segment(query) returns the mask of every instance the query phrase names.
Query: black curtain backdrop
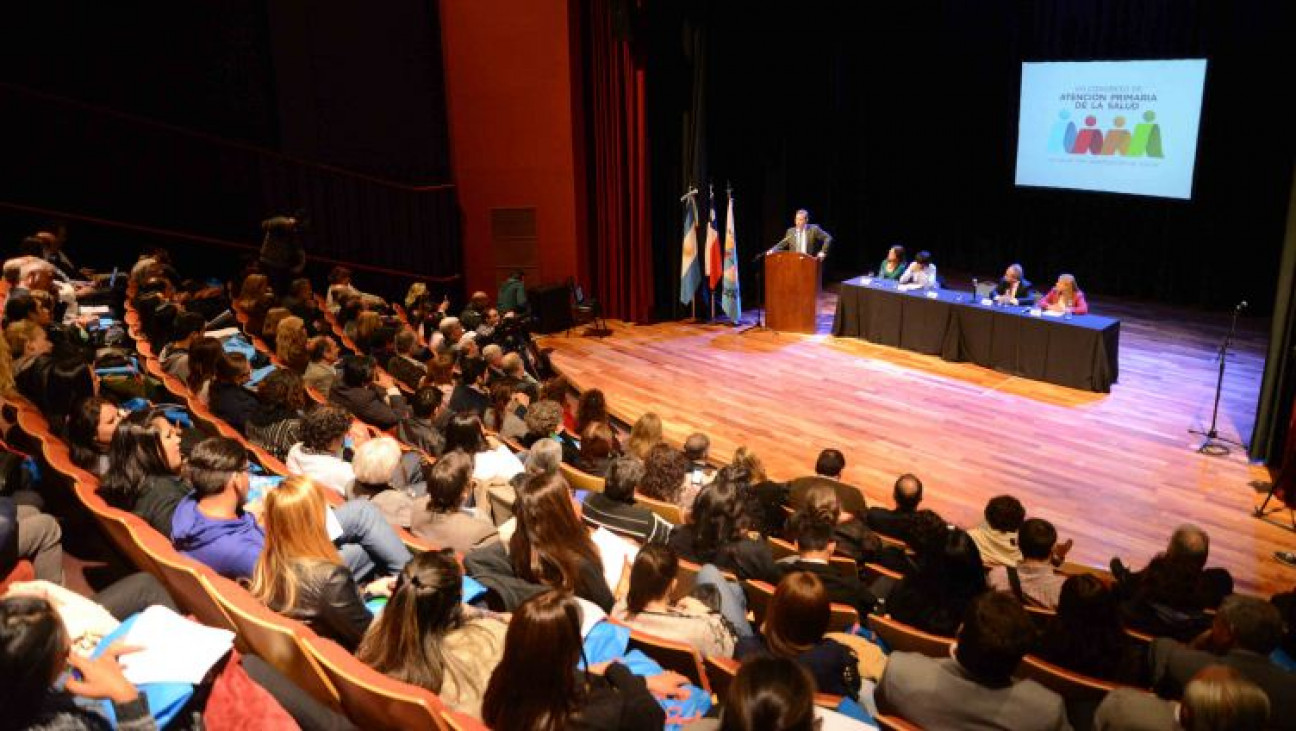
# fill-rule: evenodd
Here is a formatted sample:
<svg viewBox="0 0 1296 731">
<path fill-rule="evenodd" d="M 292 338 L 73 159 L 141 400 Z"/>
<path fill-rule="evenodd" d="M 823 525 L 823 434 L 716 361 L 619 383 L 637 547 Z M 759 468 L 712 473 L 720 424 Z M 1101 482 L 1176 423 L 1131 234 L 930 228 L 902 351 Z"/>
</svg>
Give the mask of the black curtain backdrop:
<svg viewBox="0 0 1296 731">
<path fill-rule="evenodd" d="M 1033 281 L 1046 285 L 1061 271 L 1071 271 L 1092 295 L 1116 295 L 1219 308 L 1247 298 L 1257 315 L 1272 309 L 1296 137 L 1283 131 L 1296 108 L 1287 89 L 1296 58 L 1296 4 L 1263 0 L 1051 0 L 854 3 L 813 0 L 797 3 L 742 3 L 735 0 L 662 0 L 647 4 L 639 38 L 649 62 L 649 113 L 654 165 L 654 227 L 657 315 L 674 316 L 672 293 L 678 289 L 681 165 L 699 152 L 685 152 L 684 122 L 702 106 L 707 119 L 703 157 L 718 189 L 731 180 L 738 196 L 737 233 L 744 261 L 779 238 L 796 208 L 803 207 L 838 239 L 828 263 L 832 276 L 846 277 L 875 267 L 891 243 L 931 250 L 942 268 L 984 277 L 999 275 L 1007 263 L 1020 261 Z M 1193 58 L 1209 59 L 1193 197 L 1190 201 L 1013 186 L 1022 61 Z M 701 29 L 708 93 L 698 102 L 691 93 L 695 69 L 684 43 L 695 29 Z M 753 264 L 742 271 L 749 307 L 755 303 Z"/>
<path fill-rule="evenodd" d="M 0 118 L 6 119 L 6 153 L 0 157 L 0 202 L 62 214 L 71 221 L 73 255 L 111 266 L 136 253 L 132 240 L 164 241 L 197 254 L 203 237 L 244 244 L 260 242 L 259 222 L 269 215 L 304 210 L 312 223 L 306 243 L 311 254 L 410 274 L 403 282 L 386 271 L 356 273 L 361 287 L 406 287 L 412 278 L 452 276 L 462 271 L 457 194 L 450 178 L 438 11 L 435 0 L 394 0 L 370 7 L 339 0 L 233 0 L 217 3 L 168 3 L 157 0 L 52 0 L 36 3 L 9 3 L 0 8 Z M 0 246 L 12 249 L 33 224 L 35 216 L 0 206 Z M 128 234 L 143 229 L 176 232 L 174 237 Z M 112 250 L 89 248 L 111 242 Z"/>
</svg>

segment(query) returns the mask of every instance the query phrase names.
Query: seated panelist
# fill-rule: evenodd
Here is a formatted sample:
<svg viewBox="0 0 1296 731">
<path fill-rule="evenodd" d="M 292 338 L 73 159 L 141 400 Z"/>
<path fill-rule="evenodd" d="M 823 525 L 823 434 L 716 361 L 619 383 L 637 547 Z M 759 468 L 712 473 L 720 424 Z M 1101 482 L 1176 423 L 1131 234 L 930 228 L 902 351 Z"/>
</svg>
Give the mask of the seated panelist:
<svg viewBox="0 0 1296 731">
<path fill-rule="evenodd" d="M 931 254 L 924 250 L 917 253 L 914 259 L 899 278 L 898 283 L 902 288 L 932 290 L 938 288 L 937 267 L 931 260 Z"/>
<path fill-rule="evenodd" d="M 994 292 L 994 299 L 997 304 L 1008 305 L 1028 305 L 1032 303 L 1033 297 L 1030 292 L 1030 282 L 1024 279 L 1023 269 L 1020 264 L 1014 263 L 1007 267 L 1003 277 L 998 284 Z"/>
<path fill-rule="evenodd" d="M 887 280 L 899 280 L 906 270 L 908 264 L 904 247 L 900 245 L 893 245 L 888 251 L 887 255 L 878 268 L 877 278 Z"/>
<path fill-rule="evenodd" d="M 1079 289 L 1074 276 L 1070 274 L 1061 274 L 1053 288 L 1037 303 L 1040 308 L 1049 312 L 1082 315 L 1088 313 L 1088 306 L 1083 292 Z"/>
</svg>

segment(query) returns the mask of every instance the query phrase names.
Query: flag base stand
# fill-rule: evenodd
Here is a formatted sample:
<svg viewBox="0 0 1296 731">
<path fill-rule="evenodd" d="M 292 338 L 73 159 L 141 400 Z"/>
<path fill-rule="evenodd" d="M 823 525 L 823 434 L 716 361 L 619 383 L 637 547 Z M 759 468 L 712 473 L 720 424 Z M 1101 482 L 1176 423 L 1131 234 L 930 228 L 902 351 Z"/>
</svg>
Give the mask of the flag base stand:
<svg viewBox="0 0 1296 731">
<path fill-rule="evenodd" d="M 613 331 L 605 326 L 601 327 L 596 326 L 592 326 L 587 328 L 581 333 L 582 337 L 589 337 L 604 338 L 612 335 Z"/>
</svg>

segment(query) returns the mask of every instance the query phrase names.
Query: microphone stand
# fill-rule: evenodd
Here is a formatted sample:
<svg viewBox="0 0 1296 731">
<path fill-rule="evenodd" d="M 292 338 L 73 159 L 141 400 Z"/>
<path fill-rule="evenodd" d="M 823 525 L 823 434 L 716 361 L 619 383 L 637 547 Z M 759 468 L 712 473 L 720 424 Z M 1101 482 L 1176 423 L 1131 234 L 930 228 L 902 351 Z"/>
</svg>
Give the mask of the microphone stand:
<svg viewBox="0 0 1296 731">
<path fill-rule="evenodd" d="M 1247 447 L 1240 442 L 1220 436 L 1217 428 L 1220 402 L 1228 352 L 1235 334 L 1238 317 L 1247 304 L 1244 300 L 1236 306 L 1233 313 L 1229 330 L 1218 351 L 1219 366 L 1211 422 L 1208 430 L 1188 429 L 1189 433 L 1201 436 L 1205 438 L 1197 450 L 1199 453 L 1214 456 L 1225 456 L 1230 454 L 1230 444 L 1243 449 Z"/>
<path fill-rule="evenodd" d="M 772 252 L 772 249 L 763 252 L 755 258 L 755 261 L 761 262 L 756 271 L 758 283 L 758 288 L 761 294 L 758 310 L 758 319 L 755 323 L 739 330 L 737 334 L 741 335 L 750 332 L 759 332 L 770 331 L 777 335 L 778 331 L 771 331 L 765 324 L 765 301 L 766 293 L 763 272 L 764 265 L 762 260 Z"/>
</svg>

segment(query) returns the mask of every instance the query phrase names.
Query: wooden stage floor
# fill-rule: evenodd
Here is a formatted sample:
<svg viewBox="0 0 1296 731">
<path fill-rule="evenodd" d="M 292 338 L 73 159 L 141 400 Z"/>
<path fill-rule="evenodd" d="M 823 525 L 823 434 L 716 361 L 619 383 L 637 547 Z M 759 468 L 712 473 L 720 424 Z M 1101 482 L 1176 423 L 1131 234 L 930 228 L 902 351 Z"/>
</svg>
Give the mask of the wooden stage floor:
<svg viewBox="0 0 1296 731">
<path fill-rule="evenodd" d="M 820 448 L 840 447 L 848 462 L 845 479 L 862 487 L 871 502 L 888 503 L 893 480 L 905 471 L 917 474 L 925 483 L 925 505 L 964 527 L 975 525 L 988 498 L 1008 492 L 1021 498 L 1030 513 L 1053 521 L 1062 537 L 1075 538 L 1072 560 L 1104 567 L 1113 555 L 1138 568 L 1163 547 L 1174 526 L 1188 521 L 1206 528 L 1212 539 L 1211 562 L 1233 572 L 1240 590 L 1264 595 L 1296 586 L 1296 571 L 1272 559 L 1273 550 L 1296 548 L 1296 534 L 1251 516 L 1258 498 L 1248 481 L 1269 478 L 1265 468 L 1249 465 L 1242 449 L 1222 458 L 1197 454 L 1199 439 L 1186 431 L 1209 423 L 1217 371 L 1216 350 L 1228 326 L 1227 316 L 1144 304 L 1100 305 L 1102 312 L 1122 319 L 1120 379 L 1110 394 L 1095 394 L 1014 377 L 991 370 L 829 335 L 836 295 L 826 294 L 820 300 L 820 334 L 736 333 L 732 327 L 671 322 L 641 327 L 610 320 L 614 335 L 603 339 L 560 335 L 543 338 L 556 366 L 578 389 L 601 388 L 616 416 L 629 423 L 648 410 L 662 416 L 668 440 L 678 446 L 691 431 L 704 431 L 712 439 L 712 458 L 727 460 L 737 446 L 745 444 L 761 455 L 773 479 L 786 479 L 810 473 Z M 1244 320 L 1225 379 L 1220 422 L 1221 434 L 1249 442 L 1267 345 L 1268 321 Z M 1288 512 L 1271 517 L 1285 523 Z"/>
</svg>

